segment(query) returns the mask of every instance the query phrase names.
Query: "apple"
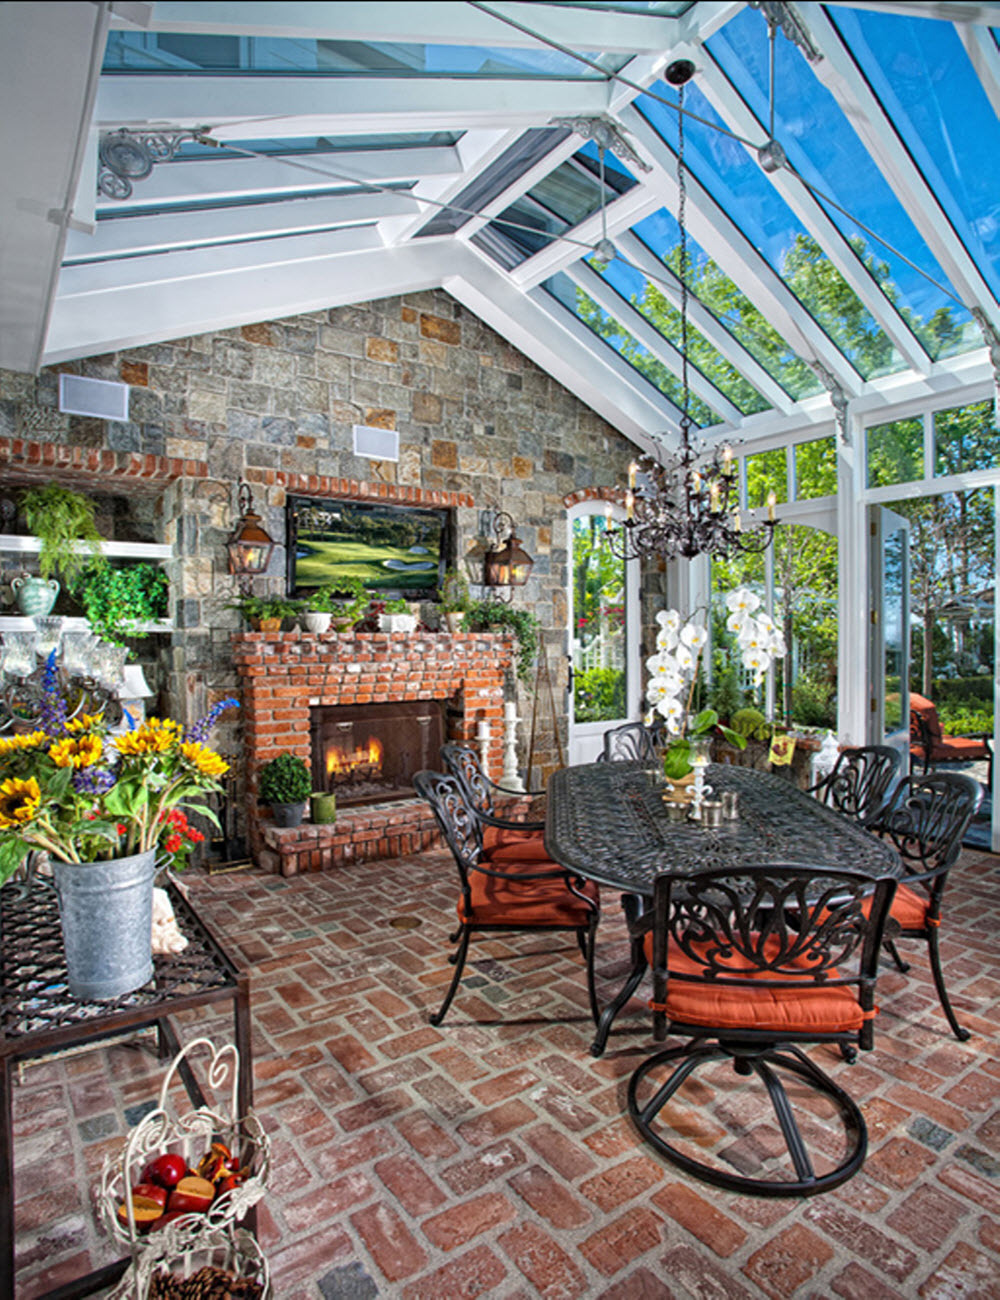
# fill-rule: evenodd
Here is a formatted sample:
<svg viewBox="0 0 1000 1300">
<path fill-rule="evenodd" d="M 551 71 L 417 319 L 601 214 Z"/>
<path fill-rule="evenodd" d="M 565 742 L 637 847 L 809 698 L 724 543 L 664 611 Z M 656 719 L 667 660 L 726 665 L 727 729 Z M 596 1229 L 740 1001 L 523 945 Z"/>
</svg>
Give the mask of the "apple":
<svg viewBox="0 0 1000 1300">
<path fill-rule="evenodd" d="M 145 1231 L 164 1214 L 164 1206 L 156 1200 L 145 1196 L 133 1193 L 131 1199 L 133 1218 L 138 1231 Z M 129 1221 L 127 1203 L 123 1202 L 118 1208 L 117 1213 L 119 1221 L 126 1227 Z"/>
<path fill-rule="evenodd" d="M 180 1155 L 173 1153 L 164 1153 L 154 1159 L 147 1164 L 143 1172 L 141 1181 L 154 1183 L 169 1190 L 174 1187 L 183 1179 L 187 1172 L 187 1163 Z"/>
<path fill-rule="evenodd" d="M 204 1212 L 211 1204 L 215 1195 L 215 1187 L 211 1182 L 197 1175 L 189 1175 L 181 1178 L 170 1194 L 167 1207 L 169 1211 L 192 1212 L 190 1213 Z"/>
<path fill-rule="evenodd" d="M 218 1183 L 217 1188 L 217 1196 L 221 1196 L 226 1193 L 241 1185 L 243 1181 L 243 1177 L 237 1173 L 231 1173 Z"/>
<path fill-rule="evenodd" d="M 167 1189 L 151 1182 L 142 1182 L 135 1185 L 132 1190 L 133 1198 L 140 1197 L 153 1201 L 165 1209 L 168 1197 Z"/>
<path fill-rule="evenodd" d="M 151 1227 L 151 1232 L 156 1232 L 167 1226 L 170 1223 L 185 1216 L 184 1212 L 180 1211 L 167 1211 L 154 1221 Z"/>
</svg>

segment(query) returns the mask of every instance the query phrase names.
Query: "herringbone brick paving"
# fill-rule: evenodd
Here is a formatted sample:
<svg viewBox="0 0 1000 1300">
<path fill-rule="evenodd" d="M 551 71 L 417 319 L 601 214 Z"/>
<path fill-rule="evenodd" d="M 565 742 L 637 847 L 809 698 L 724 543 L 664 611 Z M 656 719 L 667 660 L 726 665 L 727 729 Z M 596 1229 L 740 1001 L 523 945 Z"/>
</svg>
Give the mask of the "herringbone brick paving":
<svg viewBox="0 0 1000 1300">
<path fill-rule="evenodd" d="M 863 1172 L 837 1191 L 805 1201 L 764 1200 L 717 1191 L 675 1172 L 639 1141 L 623 1112 L 626 1079 L 652 1043 L 641 998 L 626 1009 L 603 1060 L 593 1061 L 580 956 L 567 936 L 491 937 L 474 946 L 475 964 L 441 1029 L 427 1023 L 452 969 L 445 962 L 456 900 L 452 865 L 443 852 L 288 879 L 255 873 L 188 877 L 194 903 L 252 972 L 256 1105 L 274 1137 L 274 1174 L 260 1229 L 281 1300 L 387 1297 L 415 1300 L 461 1297 L 635 1300 L 738 1297 L 957 1298 L 1000 1296 L 1000 1066 L 996 1051 L 1000 984 L 1000 858 L 966 852 L 950 883 L 943 953 L 954 1002 L 974 1038 L 958 1044 L 939 1012 L 922 944 L 906 945 L 914 967 L 907 977 L 887 968 L 881 981 L 875 1050 L 849 1067 L 829 1048 L 810 1049 L 863 1105 L 870 1131 L 870 1153 Z M 95 1234 L 88 1192 L 106 1150 L 115 1149 L 157 1090 L 161 1069 L 149 1051 L 115 1047 L 30 1066 L 16 1091 L 18 1300 L 26 1300 L 115 1256 Z M 700 1140 L 713 1141 L 720 1107 L 744 1122 L 757 1149 L 766 1153 L 770 1136 L 732 1078 L 705 1093 Z M 625 968 L 624 926 L 615 897 L 607 896 L 598 961 L 603 996 L 613 991 Z M 229 1035 L 229 1016 L 193 1014 L 177 1026 L 181 1037 Z M 390 924 L 405 916 L 421 923 L 409 931 Z"/>
</svg>

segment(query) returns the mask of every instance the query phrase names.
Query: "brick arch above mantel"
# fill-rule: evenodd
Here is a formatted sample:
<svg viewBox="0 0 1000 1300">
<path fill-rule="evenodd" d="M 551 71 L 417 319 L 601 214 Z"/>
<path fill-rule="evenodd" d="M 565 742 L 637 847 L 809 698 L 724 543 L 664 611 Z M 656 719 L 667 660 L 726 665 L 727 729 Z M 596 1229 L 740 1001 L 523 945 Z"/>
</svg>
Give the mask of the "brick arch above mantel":
<svg viewBox="0 0 1000 1300">
<path fill-rule="evenodd" d="M 624 494 L 619 488 L 591 486 L 579 489 L 567 494 L 563 498 L 563 504 L 566 509 L 590 501 L 604 501 L 620 505 L 624 504 Z"/>
<path fill-rule="evenodd" d="M 125 484 L 140 488 L 147 484 L 150 489 L 183 479 L 203 479 L 208 477 L 208 466 L 204 460 L 88 448 L 57 443 L 2 437 L 0 441 L 0 467 L 21 483 L 30 484 L 57 476 L 62 483 L 83 488 L 111 488 Z"/>
<path fill-rule="evenodd" d="M 324 497 L 362 500 L 383 501 L 390 504 L 475 508 L 475 498 L 469 493 L 425 489 L 399 484 L 358 480 L 277 470 L 248 468 L 245 474 L 248 483 L 266 488 L 278 487 L 293 493 L 302 492 Z"/>
</svg>

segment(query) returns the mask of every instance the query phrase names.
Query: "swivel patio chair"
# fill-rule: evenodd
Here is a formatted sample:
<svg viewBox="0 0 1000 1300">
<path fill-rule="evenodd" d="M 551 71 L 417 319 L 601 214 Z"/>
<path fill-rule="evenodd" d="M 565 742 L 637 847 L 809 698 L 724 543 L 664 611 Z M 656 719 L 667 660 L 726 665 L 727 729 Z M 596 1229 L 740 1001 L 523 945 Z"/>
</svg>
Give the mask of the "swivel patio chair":
<svg viewBox="0 0 1000 1300">
<path fill-rule="evenodd" d="M 919 938 L 927 942 L 930 965 L 940 1004 L 955 1037 L 966 1042 L 971 1033 L 958 1023 L 948 995 L 942 971 L 939 944 L 943 897 L 950 870 L 960 854 L 963 837 L 984 796 L 981 784 L 965 774 L 935 772 L 924 776 L 911 776 L 903 780 L 871 829 L 891 841 L 901 856 L 907 875 L 897 889 L 891 912 L 894 934 L 884 944 L 901 972 L 909 970 L 896 948 L 895 938 Z"/>
<path fill-rule="evenodd" d="M 662 733 L 661 729 L 655 725 L 649 726 L 639 720 L 619 725 L 606 731 L 603 737 L 603 750 L 596 761 L 655 761 L 659 758 L 658 749 Z"/>
<path fill-rule="evenodd" d="M 868 1148 L 865 1122 L 857 1103 L 804 1053 L 799 1044 L 820 1042 L 871 1049 L 873 1042 L 874 995 L 880 941 L 895 881 L 819 867 L 765 865 L 738 872 L 717 870 L 686 877 L 658 876 L 644 945 L 653 974 L 654 1037 L 689 1036 L 687 1044 L 658 1051 L 635 1069 L 628 1087 L 628 1112 L 642 1136 L 665 1158 L 693 1176 L 728 1190 L 762 1196 L 808 1196 L 839 1186 L 861 1168 Z M 681 1085 L 702 1066 L 729 1060 L 738 1081 L 756 1076 L 772 1107 L 788 1153 L 761 1155 L 750 1135 L 750 1158 L 758 1161 L 760 1174 L 753 1173 L 733 1131 L 713 1143 L 718 1158 L 705 1148 L 704 1122 L 692 1129 L 685 1123 Z M 815 1154 L 811 1154 L 779 1075 L 792 1075 L 798 1112 L 805 1117 Z M 834 1141 L 835 1124 L 816 1112 L 820 1097 L 833 1108 L 843 1134 Z M 714 1071 L 709 1082 L 714 1090 L 725 1086 Z M 719 1111 L 712 1111 L 713 1126 L 727 1123 Z"/>
<path fill-rule="evenodd" d="M 430 1017 L 432 1025 L 440 1025 L 460 984 L 471 937 L 475 933 L 522 931 L 573 931 L 585 961 L 590 1012 L 596 1024 L 598 1013 L 594 977 L 594 940 L 600 913 L 599 886 L 576 878 L 552 860 L 506 858 L 501 865 L 484 857 L 480 816 L 470 804 L 456 777 L 426 770 L 417 773 L 412 780 L 419 795 L 429 804 L 454 858 L 459 874 L 461 890 L 457 906 L 459 925 L 449 940 L 459 946 L 449 959 L 456 969 L 440 1009 Z"/>
<path fill-rule="evenodd" d="M 483 771 L 477 751 L 471 745 L 448 743 L 441 747 L 441 758 L 448 773 L 459 783 L 468 805 L 480 823 L 484 856 L 492 860 L 509 858 L 514 861 L 526 857 L 548 860 L 543 841 L 544 820 L 502 816 L 498 811 L 502 801 L 516 800 L 519 796 L 493 782 Z M 520 797 L 530 799 L 540 796 L 528 794 Z"/>
<path fill-rule="evenodd" d="M 986 733 L 968 736 L 951 736 L 944 733 L 937 709 L 932 701 L 912 692 L 909 697 L 910 707 L 910 745 L 911 759 L 922 761 L 924 774 L 928 774 L 934 763 L 987 760 L 987 785 L 991 787 L 993 763 L 992 736 Z"/>
<path fill-rule="evenodd" d="M 867 827 L 876 819 L 887 799 L 891 787 L 898 773 L 901 757 L 898 751 L 888 746 L 874 745 L 842 750 L 832 771 L 809 789 L 820 801 Z"/>
</svg>

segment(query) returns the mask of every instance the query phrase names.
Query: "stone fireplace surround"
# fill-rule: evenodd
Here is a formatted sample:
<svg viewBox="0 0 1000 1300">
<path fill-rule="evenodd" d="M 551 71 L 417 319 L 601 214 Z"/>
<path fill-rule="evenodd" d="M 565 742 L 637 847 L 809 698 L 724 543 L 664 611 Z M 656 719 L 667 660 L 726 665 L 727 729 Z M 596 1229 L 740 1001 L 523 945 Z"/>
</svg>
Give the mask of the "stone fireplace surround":
<svg viewBox="0 0 1000 1300">
<path fill-rule="evenodd" d="M 423 802 L 413 799 L 340 810 L 335 824 L 278 829 L 258 807 L 256 797 L 261 765 L 284 749 L 310 761 L 310 707 L 318 704 L 341 705 L 432 699 L 445 703 L 447 739 L 479 744 L 479 723 L 488 723 L 486 767 L 495 780 L 502 769 L 504 681 L 512 663 L 512 642 L 507 636 L 484 633 L 329 633 L 317 635 L 297 631 L 283 634 L 245 633 L 233 637 L 235 665 L 242 684 L 244 738 L 247 758 L 248 834 L 254 860 L 263 868 L 286 876 L 334 867 L 341 863 L 406 855 L 438 843 L 437 825 Z"/>
</svg>

